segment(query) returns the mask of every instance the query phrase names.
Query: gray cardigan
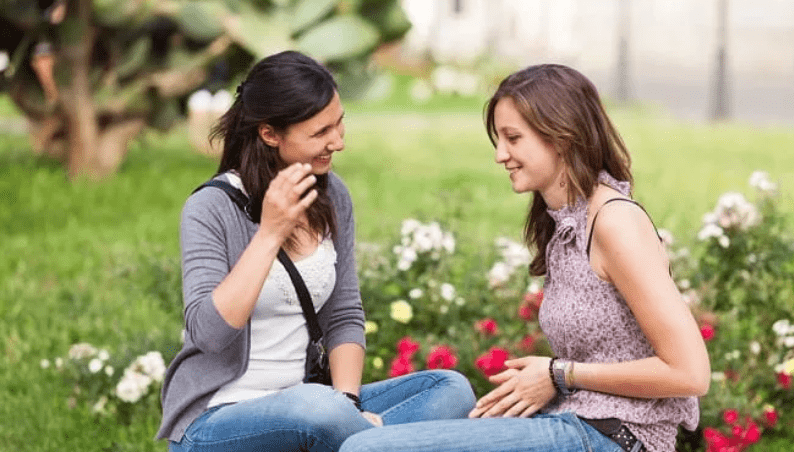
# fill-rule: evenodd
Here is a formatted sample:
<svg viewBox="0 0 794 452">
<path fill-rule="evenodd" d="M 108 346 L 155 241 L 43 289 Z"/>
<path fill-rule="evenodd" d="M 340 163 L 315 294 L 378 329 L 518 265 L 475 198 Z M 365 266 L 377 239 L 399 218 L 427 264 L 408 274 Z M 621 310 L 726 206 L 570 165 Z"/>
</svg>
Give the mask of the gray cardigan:
<svg viewBox="0 0 794 452">
<path fill-rule="evenodd" d="M 247 246 L 259 226 L 248 219 L 221 189 L 207 187 L 189 197 L 182 211 L 180 232 L 185 329 L 185 341 L 181 350 L 169 365 L 162 388 L 163 419 L 156 438 L 180 441 L 187 427 L 205 410 L 213 394 L 223 385 L 241 376 L 247 368 L 250 348 L 250 323 L 241 329 L 235 329 L 226 323 L 215 308 L 211 297 L 213 291 L 229 272 Z M 324 334 L 324 345 L 329 351 L 341 343 L 357 343 L 364 346 L 364 320 L 354 254 L 354 221 L 352 203 L 346 186 L 335 174 L 329 173 L 329 195 L 334 207 L 337 225 L 337 233 L 333 240 L 337 254 L 335 287 L 329 299 L 318 313 L 318 319 Z"/>
</svg>

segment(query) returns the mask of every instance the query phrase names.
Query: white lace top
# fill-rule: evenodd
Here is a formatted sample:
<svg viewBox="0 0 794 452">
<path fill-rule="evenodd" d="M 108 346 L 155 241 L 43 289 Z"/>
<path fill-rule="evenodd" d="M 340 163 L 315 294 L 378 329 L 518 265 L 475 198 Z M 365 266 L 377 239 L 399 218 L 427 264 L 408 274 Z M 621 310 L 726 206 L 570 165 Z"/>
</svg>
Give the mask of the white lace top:
<svg viewBox="0 0 794 452">
<path fill-rule="evenodd" d="M 242 376 L 220 388 L 210 401 L 209 407 L 264 396 L 301 383 L 304 377 L 306 353 L 309 337 L 307 326 L 294 285 L 282 264 L 276 259 L 261 290 L 251 318 L 251 348 L 248 368 Z M 312 254 L 294 263 L 309 290 L 316 312 L 328 300 L 335 286 L 336 276 L 335 268 L 336 254 L 332 239 L 324 238 Z"/>
</svg>

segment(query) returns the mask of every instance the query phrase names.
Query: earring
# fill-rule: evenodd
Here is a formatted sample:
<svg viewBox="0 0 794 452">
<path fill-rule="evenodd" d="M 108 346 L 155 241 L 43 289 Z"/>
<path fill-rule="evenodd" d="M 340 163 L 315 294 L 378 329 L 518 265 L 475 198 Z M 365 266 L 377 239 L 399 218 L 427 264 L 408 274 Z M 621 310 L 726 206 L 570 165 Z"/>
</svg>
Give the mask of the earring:
<svg viewBox="0 0 794 452">
<path fill-rule="evenodd" d="M 560 187 L 563 188 L 566 186 L 566 180 L 563 178 L 560 182 Z"/>
</svg>

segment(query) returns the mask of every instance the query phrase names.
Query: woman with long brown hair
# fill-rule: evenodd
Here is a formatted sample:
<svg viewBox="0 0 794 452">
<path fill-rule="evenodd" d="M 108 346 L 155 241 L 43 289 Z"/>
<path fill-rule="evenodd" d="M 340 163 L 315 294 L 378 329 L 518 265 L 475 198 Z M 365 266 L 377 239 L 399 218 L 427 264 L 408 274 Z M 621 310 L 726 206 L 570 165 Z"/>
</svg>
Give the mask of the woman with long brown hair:
<svg viewBox="0 0 794 452">
<path fill-rule="evenodd" d="M 605 112 L 594 85 L 578 71 L 562 65 L 548 64 L 528 67 L 505 78 L 486 106 L 486 128 L 496 151 L 496 162 L 506 168 L 515 193 L 533 193 L 524 231 L 527 244 L 536 253 L 528 271 L 533 275 L 544 275 L 544 299 L 539 314 L 540 325 L 550 343 L 555 357 L 529 356 L 506 361 L 507 369 L 489 379 L 498 386 L 479 400 L 467 420 L 430 421 L 408 426 L 394 426 L 353 435 L 342 445 L 342 452 L 383 451 L 493 451 L 673 452 L 679 424 L 693 431 L 699 418 L 697 397 L 707 393 L 710 380 L 710 362 L 700 332 L 670 275 L 666 253 L 646 212 L 630 197 L 632 182 L 628 150 Z"/>
</svg>

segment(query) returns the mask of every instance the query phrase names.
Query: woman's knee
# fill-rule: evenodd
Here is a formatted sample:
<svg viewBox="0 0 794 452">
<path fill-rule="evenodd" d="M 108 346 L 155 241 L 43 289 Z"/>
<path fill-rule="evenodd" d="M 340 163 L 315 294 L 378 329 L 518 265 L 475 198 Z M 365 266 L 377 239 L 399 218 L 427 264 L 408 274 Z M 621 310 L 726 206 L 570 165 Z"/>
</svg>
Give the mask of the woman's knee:
<svg viewBox="0 0 794 452">
<path fill-rule="evenodd" d="M 439 386 L 444 386 L 449 393 L 448 397 L 456 401 L 456 404 L 459 410 L 464 415 L 469 413 L 474 407 L 477 400 L 470 382 L 462 373 L 452 370 L 434 370 L 428 372 L 433 372 L 440 379 Z"/>
</svg>

